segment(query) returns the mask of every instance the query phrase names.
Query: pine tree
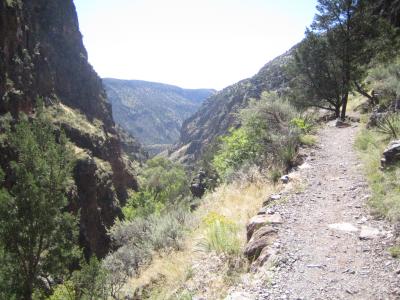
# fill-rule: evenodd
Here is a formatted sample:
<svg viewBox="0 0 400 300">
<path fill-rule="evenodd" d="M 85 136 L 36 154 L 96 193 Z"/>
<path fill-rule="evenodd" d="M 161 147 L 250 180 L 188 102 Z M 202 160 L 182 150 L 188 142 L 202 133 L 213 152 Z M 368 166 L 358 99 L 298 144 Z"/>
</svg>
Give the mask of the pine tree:
<svg viewBox="0 0 400 300">
<path fill-rule="evenodd" d="M 0 244 L 7 256 L 14 272 L 18 277 L 20 287 L 16 292 L 17 298 L 31 299 L 35 288 L 39 286 L 39 277 L 47 279 L 50 275 L 54 278 L 65 272 L 68 265 L 77 254 L 76 242 L 77 232 L 77 219 L 65 210 L 67 203 L 66 193 L 72 182 L 71 177 L 72 160 L 65 135 L 61 134 L 56 138 L 52 125 L 39 113 L 38 117 L 29 121 L 26 116 L 21 116 L 14 129 L 8 131 L 8 140 L 11 146 L 16 152 L 17 159 L 11 162 L 12 177 L 14 177 L 15 181 L 7 196 L 0 197 Z"/>
</svg>

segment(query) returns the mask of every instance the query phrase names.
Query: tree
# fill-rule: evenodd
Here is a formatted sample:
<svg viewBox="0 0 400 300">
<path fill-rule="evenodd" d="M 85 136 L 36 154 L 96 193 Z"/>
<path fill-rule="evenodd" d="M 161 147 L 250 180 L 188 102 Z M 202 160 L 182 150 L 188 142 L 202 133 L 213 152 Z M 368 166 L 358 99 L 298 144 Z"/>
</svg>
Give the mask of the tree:
<svg viewBox="0 0 400 300">
<path fill-rule="evenodd" d="M 369 5 L 374 9 L 374 13 L 378 14 L 388 19 L 394 26 L 399 27 L 400 27 L 400 0 L 369 0 Z"/>
<path fill-rule="evenodd" d="M 337 119 L 340 115 L 340 111 L 342 104 L 342 95 L 340 67 L 338 65 L 338 61 L 329 49 L 329 45 L 326 37 L 307 31 L 307 38 L 300 43 L 294 55 L 293 61 L 289 64 L 287 69 L 289 74 L 292 79 L 290 82 L 292 102 L 298 106 L 303 107 L 315 107 L 335 112 Z"/>
<path fill-rule="evenodd" d="M 77 218 L 66 211 L 67 200 L 66 195 L 71 182 L 72 159 L 65 135 L 61 134 L 56 138 L 52 125 L 44 118 L 42 113 L 38 111 L 38 116 L 30 121 L 23 114 L 13 130 L 9 129 L 6 137 L 11 147 L 16 153 L 16 160 L 11 162 L 11 175 L 15 181 L 7 197 L 0 197 L 0 244 L 6 254 L 15 274 L 18 274 L 20 288 L 16 292 L 17 298 L 31 299 L 35 288 L 39 288 L 40 284 L 39 278 L 57 278 L 66 272 L 70 262 L 79 254 L 76 246 L 77 230 Z"/>
<path fill-rule="evenodd" d="M 296 63 L 299 71 L 308 81 L 314 105 L 318 101 L 327 102 L 333 106 L 337 117 L 341 107 L 340 118 L 345 119 L 349 93 L 356 90 L 364 95 L 368 95 L 363 89 L 361 82 L 365 78 L 368 65 L 372 59 L 381 49 L 382 43 L 375 43 L 381 34 L 379 18 L 373 16 L 366 0 L 318 0 L 317 13 L 310 29 L 306 33 L 306 39 L 298 49 Z"/>
</svg>

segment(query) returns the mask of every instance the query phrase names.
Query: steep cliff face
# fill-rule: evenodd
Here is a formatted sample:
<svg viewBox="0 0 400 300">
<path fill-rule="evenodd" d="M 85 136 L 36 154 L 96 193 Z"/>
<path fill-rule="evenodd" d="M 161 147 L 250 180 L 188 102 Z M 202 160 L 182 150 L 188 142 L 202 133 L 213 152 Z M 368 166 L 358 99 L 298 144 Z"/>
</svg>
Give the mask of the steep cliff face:
<svg viewBox="0 0 400 300">
<path fill-rule="evenodd" d="M 235 114 L 248 103 L 249 99 L 258 99 L 263 91 L 282 91 L 287 87 L 288 83 L 284 73 L 284 68 L 291 56 L 293 49 L 289 51 L 266 64 L 256 75 L 251 78 L 243 80 L 224 89 L 206 100 L 195 114 L 184 122 L 182 126 L 181 133 L 180 142 L 171 157 L 187 164 L 191 164 L 197 160 L 201 155 L 205 147 L 211 143 L 217 137 L 226 134 L 230 128 L 238 125 Z"/>
<path fill-rule="evenodd" d="M 71 209 L 80 212 L 81 241 L 88 253 L 96 253 L 99 257 L 107 254 L 109 241 L 105 229 L 113 223 L 115 218 L 121 213 L 120 204 L 127 200 L 129 189 L 137 189 L 137 183 L 133 171 L 129 166 L 127 158 L 122 150 L 119 136 L 114 127 L 110 106 L 106 100 L 106 95 L 100 79 L 87 61 L 87 54 L 83 45 L 74 4 L 72 0 L 37 0 L 33 1 L 11 0 L 0 0 L 0 114 L 10 112 L 15 116 L 21 111 L 30 114 L 33 110 L 38 97 L 43 98 L 46 104 L 49 117 L 64 130 L 73 144 L 77 160 L 74 172 L 76 191 L 71 197 Z M 0 159 L 1 166 L 6 169 L 8 161 Z"/>
</svg>

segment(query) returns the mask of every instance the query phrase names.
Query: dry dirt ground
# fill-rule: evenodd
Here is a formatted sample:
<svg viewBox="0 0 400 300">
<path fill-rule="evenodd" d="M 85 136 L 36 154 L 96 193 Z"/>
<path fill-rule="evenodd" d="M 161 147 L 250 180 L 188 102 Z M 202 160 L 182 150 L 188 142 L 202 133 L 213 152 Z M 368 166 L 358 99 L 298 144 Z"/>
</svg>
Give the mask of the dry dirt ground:
<svg viewBox="0 0 400 300">
<path fill-rule="evenodd" d="M 369 193 L 368 186 L 362 173 L 362 166 L 353 147 L 358 128 L 355 124 L 346 128 L 327 127 L 321 130 L 318 148 L 311 153 L 306 162 L 296 173 L 303 183 L 301 188 L 288 193 L 287 200 L 275 205 L 272 209 L 281 215 L 284 221 L 280 226 L 278 238 L 272 247 L 278 252 L 274 262 L 266 265 L 255 273 L 244 276 L 241 283 L 233 289 L 227 299 L 400 299 L 400 267 L 399 260 L 393 259 L 388 252 L 388 248 L 393 245 L 395 239 L 393 227 L 384 220 L 379 220 L 371 216 L 367 204 Z"/>
</svg>

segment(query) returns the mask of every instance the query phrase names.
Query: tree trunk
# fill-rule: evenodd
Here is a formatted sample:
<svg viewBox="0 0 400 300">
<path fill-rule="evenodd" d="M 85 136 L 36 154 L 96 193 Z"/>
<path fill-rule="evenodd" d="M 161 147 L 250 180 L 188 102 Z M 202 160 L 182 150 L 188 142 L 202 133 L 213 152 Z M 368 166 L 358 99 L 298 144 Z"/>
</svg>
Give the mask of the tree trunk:
<svg viewBox="0 0 400 300">
<path fill-rule="evenodd" d="M 28 283 L 26 283 L 24 287 L 23 294 L 23 299 L 26 300 L 32 300 L 32 294 L 33 292 L 32 285 Z"/>
<path fill-rule="evenodd" d="M 30 272 L 28 270 L 28 273 L 24 279 L 23 288 L 23 292 L 22 290 L 24 300 L 32 300 L 33 288 L 33 284 L 35 276 Z"/>
<path fill-rule="evenodd" d="M 340 105 L 336 105 L 335 110 L 335 118 L 339 118 L 340 116 Z"/>
<path fill-rule="evenodd" d="M 346 113 L 347 104 L 348 100 L 348 91 L 344 96 L 342 102 L 342 106 L 341 117 L 342 121 L 345 121 Z"/>
</svg>

